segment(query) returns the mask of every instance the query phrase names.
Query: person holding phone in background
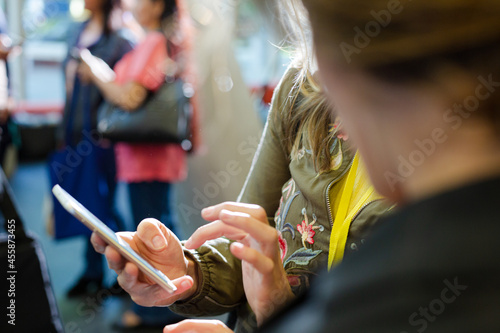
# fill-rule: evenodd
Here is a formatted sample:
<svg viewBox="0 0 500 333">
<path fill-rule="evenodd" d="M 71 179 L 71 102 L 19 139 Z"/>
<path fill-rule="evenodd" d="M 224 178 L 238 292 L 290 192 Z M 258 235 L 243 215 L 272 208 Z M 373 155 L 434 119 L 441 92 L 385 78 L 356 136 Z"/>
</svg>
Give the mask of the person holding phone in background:
<svg viewBox="0 0 500 333">
<path fill-rule="evenodd" d="M 90 14 L 89 19 L 82 23 L 78 23 L 69 35 L 68 46 L 69 51 L 63 65 L 65 79 L 66 97 L 63 112 L 62 124 L 57 130 L 58 148 L 75 147 L 86 138 L 84 133 L 86 120 L 90 119 L 90 129 L 95 131 L 97 120 L 97 111 L 103 100 L 103 96 L 95 84 L 78 76 L 77 71 L 80 64 L 79 50 L 87 49 L 101 58 L 103 62 L 111 66 L 115 65 L 124 55 L 132 49 L 130 41 L 122 37 L 118 32 L 113 29 L 111 19 L 113 11 L 120 3 L 116 0 L 85 0 L 85 8 Z M 96 292 L 103 287 L 103 281 L 104 273 L 102 256 L 96 255 L 88 241 L 85 253 L 85 270 L 76 283 L 67 292 L 68 297 L 77 297 Z M 109 210 L 113 210 L 114 196 L 116 185 L 116 171 L 114 153 L 110 143 L 100 140 L 101 147 L 95 151 L 98 155 L 95 165 L 91 165 L 86 172 L 101 175 L 107 185 Z M 98 191 L 97 188 L 90 191 Z"/>
<path fill-rule="evenodd" d="M 182 48 L 178 39 L 178 25 L 177 4 L 175 0 L 136 0 L 131 12 L 145 33 L 143 39 L 113 67 L 106 65 L 98 56 L 87 51 L 82 52 L 83 61 L 78 70 L 79 77 L 96 85 L 106 100 L 129 112 L 134 112 L 146 99 L 148 95 L 158 90 L 165 80 L 167 75 L 181 75 L 176 62 Z M 187 177 L 186 153 L 179 143 L 155 143 L 135 144 L 120 142 L 115 145 L 118 180 L 127 183 L 131 210 L 134 224 L 145 218 L 154 218 L 160 220 L 171 230 L 176 231 L 174 219 L 171 209 L 171 183 L 182 181 Z M 116 325 L 118 329 L 137 328 L 145 326 L 162 326 L 167 323 L 177 321 L 182 318 L 166 309 L 142 307 L 135 304 L 131 310 L 126 312 Z"/>
</svg>

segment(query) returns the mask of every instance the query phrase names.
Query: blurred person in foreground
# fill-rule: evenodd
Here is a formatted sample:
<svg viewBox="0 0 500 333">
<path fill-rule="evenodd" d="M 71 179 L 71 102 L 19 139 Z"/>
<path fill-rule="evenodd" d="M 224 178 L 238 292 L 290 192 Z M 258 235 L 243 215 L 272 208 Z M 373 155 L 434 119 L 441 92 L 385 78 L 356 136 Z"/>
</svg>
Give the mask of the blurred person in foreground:
<svg viewBox="0 0 500 333">
<path fill-rule="evenodd" d="M 106 100 L 131 113 L 142 105 L 148 95 L 158 90 L 165 81 L 167 76 L 180 76 L 181 45 L 177 44 L 178 27 L 177 5 L 175 0 L 136 0 L 132 9 L 133 15 L 144 31 L 143 39 L 112 68 L 103 63 L 98 57 L 87 51 L 82 52 L 83 63 L 79 68 L 79 76 L 96 85 Z M 115 145 L 117 168 L 117 179 L 128 184 L 129 201 L 135 226 L 144 218 L 154 218 L 160 220 L 173 232 L 177 232 L 171 207 L 171 184 L 185 179 L 187 175 L 186 152 L 178 143 L 146 143 L 136 144 L 120 142 Z M 132 309 L 125 312 L 120 321 L 115 324 L 115 329 L 128 329 L 152 326 L 162 326 L 168 323 L 175 322 L 183 318 L 164 308 L 147 308 L 134 304 Z"/>
<path fill-rule="evenodd" d="M 311 290 L 263 327 L 262 332 L 500 332 L 500 292 L 497 284 L 500 279 L 500 226 L 497 209 L 500 205 L 500 66 L 500 2 L 490 0 L 396 1 L 376 0 L 309 0 L 305 2 L 309 10 L 318 58 L 319 74 L 331 98 L 336 104 L 347 131 L 360 150 L 377 191 L 401 205 L 399 209 L 382 221 L 360 251 L 346 259 L 336 268 L 316 281 Z M 178 325 L 165 328 L 164 332 L 228 332 L 220 323 L 186 321 Z M 266 287 L 262 285 L 247 297 L 257 297 Z"/>
<path fill-rule="evenodd" d="M 347 257 L 361 246 L 370 228 L 387 208 L 373 188 L 361 163 L 357 164 L 356 149 L 342 130 L 340 119 L 332 114 L 332 107 L 317 84 L 312 72 L 315 62 L 310 53 L 312 40 L 300 34 L 300 25 L 309 26 L 302 7 L 295 7 L 295 12 L 300 13 L 300 18 L 291 17 L 290 25 L 294 36 L 295 60 L 284 76 L 274 96 L 271 109 L 259 148 L 239 199 L 240 203 L 224 203 L 203 211 L 203 217 L 211 223 L 198 229 L 183 247 L 170 231 L 154 220 L 146 220 L 139 225 L 137 233 L 120 234 L 137 250 L 171 278 L 178 278 L 179 291 L 172 296 L 137 274 L 137 268 L 124 266 L 125 262 L 111 249 L 104 251 L 104 244 L 94 237 L 97 251 L 105 252 L 111 267 L 119 273 L 119 281 L 137 302 L 152 306 L 171 305 L 171 309 L 182 314 L 200 316 L 215 315 L 234 310 L 237 314 L 237 332 L 252 332 L 271 312 L 270 307 L 261 312 L 257 305 L 262 301 L 258 298 L 244 297 L 252 294 L 251 283 L 265 284 L 276 303 L 276 308 L 308 289 L 318 272 L 341 261 L 344 253 Z M 230 239 L 236 239 L 247 245 L 266 239 L 271 243 L 264 250 L 277 261 L 264 260 L 259 268 L 268 271 L 264 282 L 250 264 L 258 263 L 262 257 L 249 258 L 236 242 L 232 245 Z M 343 199 L 347 196 L 345 217 L 339 218 Z M 253 226 L 252 230 L 235 231 L 240 224 Z M 335 231 L 344 225 L 344 238 Z M 254 314 L 251 309 L 259 310 Z"/>
<path fill-rule="evenodd" d="M 76 73 L 80 62 L 78 50 L 87 49 L 99 57 L 109 66 L 113 66 L 128 52 L 132 49 L 131 43 L 120 35 L 112 26 L 112 14 L 119 4 L 118 0 L 85 0 L 85 9 L 90 13 L 90 17 L 82 23 L 78 23 L 70 33 L 68 43 L 68 54 L 63 64 L 65 78 L 66 98 L 63 113 L 63 120 L 58 132 L 58 146 L 73 149 L 89 137 L 96 128 L 97 118 L 97 111 L 103 100 L 103 96 L 96 86 L 90 82 L 82 80 Z M 84 272 L 76 283 L 70 289 L 67 294 L 70 298 L 95 293 L 103 287 L 103 281 L 104 273 L 102 256 L 96 255 L 88 241 L 86 247 Z M 109 205 L 114 207 L 114 194 L 116 186 L 116 169 L 113 148 L 110 143 L 103 140 L 98 140 L 101 149 L 97 150 L 99 155 L 93 168 L 85 171 L 96 173 L 104 179 L 108 189 Z M 91 133 L 86 133 L 86 123 L 90 116 Z M 93 194 L 98 189 L 93 189 Z"/>
</svg>

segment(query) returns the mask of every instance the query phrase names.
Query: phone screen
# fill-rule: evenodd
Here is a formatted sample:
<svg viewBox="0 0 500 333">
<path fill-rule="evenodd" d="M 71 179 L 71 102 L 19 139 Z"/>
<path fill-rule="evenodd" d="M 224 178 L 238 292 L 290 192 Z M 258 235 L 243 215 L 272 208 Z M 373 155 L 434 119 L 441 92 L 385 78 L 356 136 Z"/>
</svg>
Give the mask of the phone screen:
<svg viewBox="0 0 500 333">
<path fill-rule="evenodd" d="M 125 257 L 130 261 L 134 263 L 149 277 L 169 292 L 173 292 L 177 290 L 176 286 L 172 282 L 164 273 L 155 268 L 131 248 L 129 244 L 119 237 L 107 226 L 69 194 L 63 189 L 59 185 L 55 185 L 52 190 L 54 195 L 65 209 L 83 223 L 91 230 L 95 232 L 103 238 L 107 243 L 115 248 Z"/>
</svg>

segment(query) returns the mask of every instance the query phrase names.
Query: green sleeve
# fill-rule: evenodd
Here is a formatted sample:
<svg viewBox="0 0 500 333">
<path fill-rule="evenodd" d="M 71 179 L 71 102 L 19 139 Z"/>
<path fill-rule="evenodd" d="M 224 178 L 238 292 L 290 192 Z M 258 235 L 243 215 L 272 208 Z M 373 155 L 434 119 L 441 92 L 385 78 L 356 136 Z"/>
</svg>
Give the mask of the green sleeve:
<svg viewBox="0 0 500 333">
<path fill-rule="evenodd" d="M 289 153 L 283 145 L 282 122 L 282 112 L 290 112 L 290 108 L 291 92 L 293 84 L 293 79 L 298 70 L 293 68 L 289 68 L 277 88 L 273 97 L 265 128 L 249 173 L 238 199 L 239 202 L 256 204 L 264 208 L 267 214 L 270 224 L 274 226 L 274 214 L 278 210 L 282 187 L 291 177 L 289 166 Z"/>
<path fill-rule="evenodd" d="M 196 293 L 188 299 L 177 302 L 170 306 L 171 310 L 179 314 L 189 316 L 210 316 L 222 314 L 230 311 L 244 301 L 244 294 L 241 270 L 241 261 L 232 255 L 229 250 L 230 241 L 225 238 L 219 238 L 214 240 L 208 241 L 196 250 L 185 250 L 185 254 L 198 263 L 198 288 Z"/>
<path fill-rule="evenodd" d="M 232 310 L 245 301 L 245 297 L 242 279 L 241 262 L 230 253 L 229 246 L 231 241 L 225 238 L 220 238 L 207 242 L 195 251 L 185 251 L 199 266 L 198 290 L 191 298 L 177 302 L 170 306 L 171 310 L 182 315 L 209 316 L 225 313 Z M 286 106 L 293 82 L 292 77 L 292 70 L 288 70 L 278 87 L 274 96 L 266 125 L 249 173 L 242 190 L 237 201 L 260 205 L 265 209 L 270 223 L 274 226 L 274 213 L 278 208 L 281 195 L 281 187 L 290 177 L 288 154 L 282 146 L 282 142 L 280 138 L 281 124 L 281 109 Z"/>
</svg>

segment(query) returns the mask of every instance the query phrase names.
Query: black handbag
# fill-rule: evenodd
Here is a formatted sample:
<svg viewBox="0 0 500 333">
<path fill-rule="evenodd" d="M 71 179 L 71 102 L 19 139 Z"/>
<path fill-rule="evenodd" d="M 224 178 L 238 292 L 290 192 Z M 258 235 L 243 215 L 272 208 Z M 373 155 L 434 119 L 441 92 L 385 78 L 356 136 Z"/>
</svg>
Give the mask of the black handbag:
<svg viewBox="0 0 500 333">
<path fill-rule="evenodd" d="M 114 142 L 147 143 L 179 143 L 186 147 L 190 147 L 190 123 L 192 112 L 190 101 L 191 94 L 191 88 L 185 86 L 184 81 L 177 79 L 172 82 L 165 82 L 156 92 L 151 94 L 146 100 L 144 104 L 136 110 L 129 112 L 122 110 L 118 107 L 108 102 L 104 102 L 98 110 L 97 129 L 103 137 Z"/>
<path fill-rule="evenodd" d="M 5 224 L 5 232 L 0 233 L 0 250 L 2 290 L 2 308 L 4 312 L 0 325 L 0 332 L 33 332 L 62 333 L 63 330 L 50 280 L 48 273 L 44 254 L 35 236 L 25 231 L 23 224 L 13 201 L 10 187 L 2 170 L 0 168 L 0 208 Z"/>
</svg>

